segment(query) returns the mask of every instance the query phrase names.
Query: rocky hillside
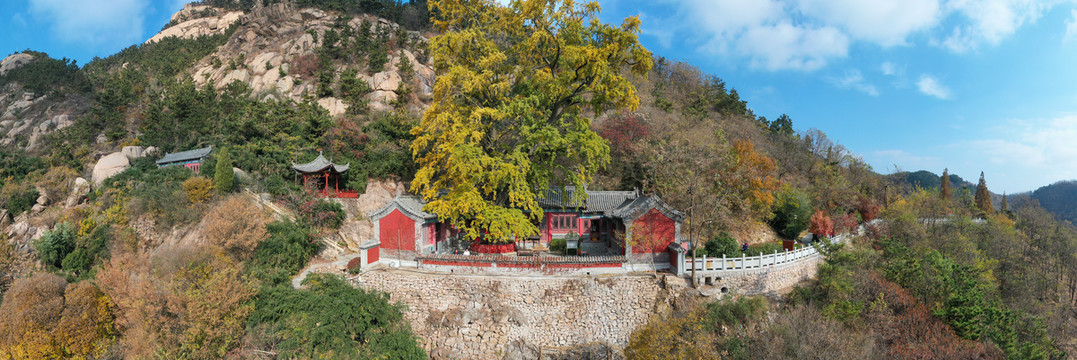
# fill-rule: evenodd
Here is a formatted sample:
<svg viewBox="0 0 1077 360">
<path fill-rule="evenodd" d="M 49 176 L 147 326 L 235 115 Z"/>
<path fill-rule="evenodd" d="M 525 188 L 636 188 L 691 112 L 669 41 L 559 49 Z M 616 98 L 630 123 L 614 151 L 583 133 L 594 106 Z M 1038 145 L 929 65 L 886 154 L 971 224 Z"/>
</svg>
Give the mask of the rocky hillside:
<svg viewBox="0 0 1077 360">
<path fill-rule="evenodd" d="M 313 76 L 308 68 L 319 50 L 327 47 L 346 48 L 346 45 L 336 42 L 328 45 L 327 41 L 340 35 L 326 35 L 327 30 L 337 34 L 386 34 L 394 43 L 388 50 L 386 63 L 376 66 L 341 60 L 330 65 L 333 81 L 343 81 L 342 77 L 348 69 L 361 69 L 350 76 L 363 81 L 371 89 L 365 97 L 372 111 L 389 111 L 401 96 L 403 88 L 415 89 L 415 99 L 429 99 L 434 77 L 430 64 L 420 61 L 415 55 L 426 41 L 418 32 L 403 30 L 400 26 L 387 20 L 367 15 L 346 19 L 335 13 L 311 8 L 299 9 L 288 3 L 278 3 L 263 7 L 256 7 L 248 13 L 224 10 L 202 5 L 189 5 L 172 17 L 174 22 L 178 22 L 147 41 L 149 43 L 171 36 L 188 38 L 223 33 L 231 26 L 238 26 L 234 34 L 218 51 L 203 58 L 189 70 L 198 85 L 210 84 L 219 89 L 237 80 L 249 86 L 252 96 L 262 100 L 272 100 L 286 98 L 299 101 L 311 96 L 333 116 L 343 115 L 351 104 L 336 96 L 326 93 L 318 94 L 318 76 Z M 400 61 L 408 61 L 411 66 L 401 66 Z M 411 68 L 407 73 L 402 73 L 402 68 Z"/>
<path fill-rule="evenodd" d="M 416 31 L 409 31 L 388 20 L 369 15 L 349 15 L 312 8 L 297 8 L 290 1 L 263 6 L 256 5 L 247 12 L 190 3 L 174 15 L 168 26 L 140 46 L 134 46 L 114 56 L 92 62 L 80 69 L 64 60 L 51 59 L 45 53 L 31 52 L 13 54 L 0 61 L 0 147 L 41 152 L 42 138 L 50 132 L 70 126 L 81 117 L 102 117 L 91 112 L 95 104 L 105 107 L 100 91 L 116 84 L 106 84 L 108 78 L 130 67 L 153 68 L 142 60 L 159 50 L 198 55 L 188 63 L 169 59 L 168 71 L 150 72 L 149 77 L 164 75 L 177 79 L 191 78 L 198 85 L 222 89 L 236 82 L 242 83 L 248 95 L 260 101 L 313 101 L 334 117 L 350 114 L 404 110 L 414 115 L 420 113 L 429 99 L 434 80 L 434 73 L 425 54 L 426 37 Z M 126 135 L 99 129 L 93 135 L 103 149 L 114 148 L 123 138 L 138 137 L 143 106 L 136 92 L 124 106 Z M 174 39 L 182 39 L 201 44 L 212 43 L 215 35 L 220 43 L 204 54 L 159 44 Z M 155 79 L 146 90 L 159 91 L 152 85 L 164 79 Z M 57 71 L 57 62 L 61 70 L 69 64 L 69 71 Z M 75 78 L 79 84 L 68 84 Z"/>
<path fill-rule="evenodd" d="M 63 81 L 56 83 L 48 82 L 55 79 L 39 79 L 34 83 L 28 83 L 19 80 L 36 77 L 55 66 L 66 69 L 66 61 L 48 59 L 44 54 L 30 52 L 11 55 L 0 61 L 0 148 L 19 148 L 36 151 L 40 146 L 42 137 L 50 131 L 67 127 L 74 123 L 75 118 L 88 112 L 90 105 L 88 94 L 77 89 L 62 89 Z"/>
</svg>

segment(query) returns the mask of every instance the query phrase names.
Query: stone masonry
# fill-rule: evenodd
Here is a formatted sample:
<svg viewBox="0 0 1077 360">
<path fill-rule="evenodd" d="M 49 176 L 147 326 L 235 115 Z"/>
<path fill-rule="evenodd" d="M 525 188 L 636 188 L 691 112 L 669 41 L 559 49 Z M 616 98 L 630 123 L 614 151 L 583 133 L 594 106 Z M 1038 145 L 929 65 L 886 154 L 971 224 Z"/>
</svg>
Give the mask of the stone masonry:
<svg viewBox="0 0 1077 360">
<path fill-rule="evenodd" d="M 665 297 L 660 281 L 648 275 L 633 275 L 586 277 L 546 276 L 493 276 L 436 274 L 402 269 L 376 269 L 364 273 L 354 280 L 357 286 L 390 292 L 392 301 L 405 303 L 408 307 L 405 314 L 428 353 L 434 358 L 487 359 L 516 357 L 533 349 L 554 349 L 585 344 L 604 344 L 618 353 L 627 345 L 631 333 L 647 321 Z"/>
<path fill-rule="evenodd" d="M 772 267 L 766 267 L 759 269 L 699 272 L 700 284 L 720 291 L 739 294 L 750 295 L 781 293 L 800 282 L 814 277 L 820 264 L 824 261 L 824 257 L 817 254 L 796 261 Z"/>
</svg>

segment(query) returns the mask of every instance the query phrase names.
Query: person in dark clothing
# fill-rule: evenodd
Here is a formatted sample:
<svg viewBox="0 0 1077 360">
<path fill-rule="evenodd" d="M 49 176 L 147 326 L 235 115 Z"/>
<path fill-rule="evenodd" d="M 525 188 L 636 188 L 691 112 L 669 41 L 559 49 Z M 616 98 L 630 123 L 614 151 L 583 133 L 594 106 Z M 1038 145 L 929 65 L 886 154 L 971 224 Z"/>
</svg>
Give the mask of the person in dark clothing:
<svg viewBox="0 0 1077 360">
<path fill-rule="evenodd" d="M 749 246 L 747 242 L 743 243 L 741 248 L 742 252 L 746 252 L 747 251 Z"/>
</svg>

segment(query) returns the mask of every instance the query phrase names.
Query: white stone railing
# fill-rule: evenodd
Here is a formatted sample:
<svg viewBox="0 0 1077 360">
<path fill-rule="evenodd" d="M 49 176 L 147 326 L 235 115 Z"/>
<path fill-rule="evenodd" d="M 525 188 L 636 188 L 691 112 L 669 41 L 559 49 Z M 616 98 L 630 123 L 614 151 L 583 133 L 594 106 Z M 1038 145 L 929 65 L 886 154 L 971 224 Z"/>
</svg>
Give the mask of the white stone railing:
<svg viewBox="0 0 1077 360">
<path fill-rule="evenodd" d="M 691 272 L 694 265 L 696 271 L 730 271 L 758 269 L 777 266 L 793 262 L 817 255 L 818 251 L 812 246 L 805 246 L 805 247 L 792 251 L 775 252 L 771 254 L 766 254 L 760 253 L 756 256 L 745 256 L 728 258 L 725 256 L 719 257 L 709 257 L 705 256 L 698 258 L 693 262 L 690 258 L 685 258 L 683 268 L 685 272 Z M 834 242 L 844 242 L 848 234 L 843 234 L 835 237 L 830 241 Z"/>
</svg>

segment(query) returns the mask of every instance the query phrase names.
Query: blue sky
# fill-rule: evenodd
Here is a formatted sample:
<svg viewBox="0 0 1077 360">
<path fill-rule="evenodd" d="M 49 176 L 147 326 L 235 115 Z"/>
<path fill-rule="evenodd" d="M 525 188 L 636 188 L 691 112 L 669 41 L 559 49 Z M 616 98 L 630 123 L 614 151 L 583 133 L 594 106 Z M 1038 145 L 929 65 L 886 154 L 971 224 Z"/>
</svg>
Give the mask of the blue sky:
<svg viewBox="0 0 1077 360">
<path fill-rule="evenodd" d="M 1077 6 L 1074 1 L 998 0 L 647 0 L 602 0 L 604 21 L 619 23 L 626 16 L 639 15 L 643 21 L 641 40 L 654 54 L 685 61 L 722 78 L 741 93 L 756 114 L 772 119 L 783 113 L 791 116 L 798 131 L 816 127 L 863 158 L 879 172 L 926 169 L 940 174 L 943 168 L 972 181 L 984 170 L 991 191 L 1013 193 L 1030 190 L 1056 181 L 1077 178 L 1077 50 Z M 28 48 L 74 59 L 82 66 L 95 56 L 105 56 L 153 36 L 185 2 L 178 0 L 7 0 L 0 11 L 0 51 L 8 54 Z"/>
</svg>

